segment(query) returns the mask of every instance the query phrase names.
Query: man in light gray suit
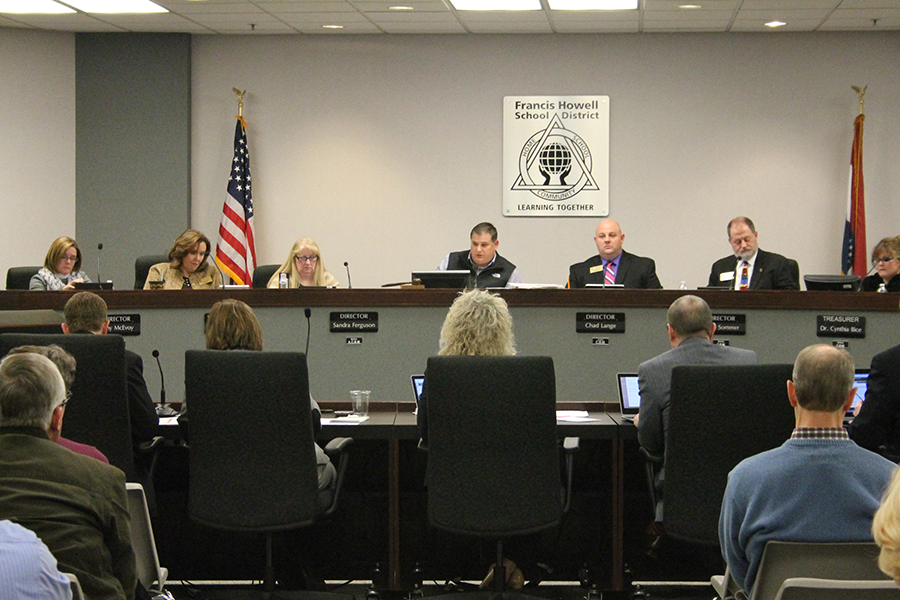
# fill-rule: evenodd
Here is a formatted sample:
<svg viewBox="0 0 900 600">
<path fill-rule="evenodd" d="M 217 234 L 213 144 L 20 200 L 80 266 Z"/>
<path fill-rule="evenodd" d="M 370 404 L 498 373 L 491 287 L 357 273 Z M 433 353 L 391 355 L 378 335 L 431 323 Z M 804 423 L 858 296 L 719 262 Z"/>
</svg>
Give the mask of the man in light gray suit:
<svg viewBox="0 0 900 600">
<path fill-rule="evenodd" d="M 671 378 L 673 367 L 681 365 L 712 365 L 755 364 L 759 361 L 756 352 L 714 344 L 712 338 L 716 330 L 708 304 L 701 298 L 691 295 L 678 297 L 670 306 L 667 313 L 667 329 L 672 349 L 641 364 L 638 369 L 641 404 L 639 414 L 635 420 L 638 430 L 638 442 L 650 455 L 664 457 L 668 430 Z M 657 488 L 661 492 L 665 472 L 661 470 L 657 478 Z M 662 520 L 662 503 L 657 508 L 657 520 Z"/>
</svg>

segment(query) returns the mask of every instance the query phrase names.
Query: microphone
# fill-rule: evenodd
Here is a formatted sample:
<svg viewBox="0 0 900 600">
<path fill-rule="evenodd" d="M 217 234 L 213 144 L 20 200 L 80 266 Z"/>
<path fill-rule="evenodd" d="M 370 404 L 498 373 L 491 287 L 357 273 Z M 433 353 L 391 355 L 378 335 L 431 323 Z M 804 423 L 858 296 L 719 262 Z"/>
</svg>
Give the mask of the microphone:
<svg viewBox="0 0 900 600">
<path fill-rule="evenodd" d="M 348 277 L 348 289 L 352 289 L 352 283 L 350 278 L 350 274 L 349 265 L 347 261 L 343 262 L 344 266 L 345 266 Z"/>
<path fill-rule="evenodd" d="M 311 324 L 310 326 L 311 308 L 304 308 L 304 314 L 306 318 L 307 322 L 307 331 L 306 348 L 305 352 L 308 360 L 308 355 L 310 338 Z"/>
<path fill-rule="evenodd" d="M 158 416 L 173 416 L 177 413 L 170 407 L 166 407 L 166 395 L 163 370 L 162 371 L 161 363 L 159 358 L 160 354 L 158 350 L 154 349 L 151 354 L 156 360 L 160 374 L 161 383 L 160 398 L 160 404 L 157 408 L 157 412 Z"/>
<path fill-rule="evenodd" d="M 97 262 L 97 282 L 100 283 L 101 281 L 101 252 L 103 248 L 103 243 L 99 243 L 97 247 L 98 251 Z"/>
</svg>

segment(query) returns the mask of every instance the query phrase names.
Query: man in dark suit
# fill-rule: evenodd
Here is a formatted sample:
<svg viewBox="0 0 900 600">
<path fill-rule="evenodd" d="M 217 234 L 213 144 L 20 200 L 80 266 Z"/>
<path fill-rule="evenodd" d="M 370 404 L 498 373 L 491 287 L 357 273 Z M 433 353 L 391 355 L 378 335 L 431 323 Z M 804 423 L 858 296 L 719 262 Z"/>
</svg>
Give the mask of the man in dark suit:
<svg viewBox="0 0 900 600">
<path fill-rule="evenodd" d="M 623 250 L 624 235 L 618 223 L 613 220 L 604 220 L 598 225 L 594 238 L 599 254 L 579 263 L 570 266 L 567 288 L 583 288 L 590 284 L 620 284 L 627 288 L 650 289 L 661 289 L 662 286 L 655 272 L 655 263 L 652 259 L 633 255 Z"/>
<path fill-rule="evenodd" d="M 712 287 L 725 287 L 737 290 L 799 290 L 799 269 L 796 262 L 781 255 L 764 251 L 758 249 L 758 234 L 752 221 L 746 217 L 736 217 L 729 222 L 727 230 L 729 242 L 735 254 L 716 261 L 711 268 L 708 285 Z"/>
<path fill-rule="evenodd" d="M 641 364 L 638 368 L 640 400 L 639 416 L 634 421 L 638 429 L 638 442 L 650 455 L 664 457 L 667 437 L 670 403 L 671 374 L 676 365 L 724 365 L 757 364 L 758 358 L 754 351 L 713 344 L 712 339 L 716 329 L 709 306 L 703 299 L 692 295 L 678 297 L 670 306 L 667 313 L 667 330 L 672 349 Z M 657 478 L 657 487 L 661 493 L 664 474 L 662 469 Z M 657 506 L 657 520 L 662 520 L 662 505 Z"/>
<path fill-rule="evenodd" d="M 874 356 L 871 362 L 871 369 L 867 379 L 867 388 L 864 402 L 857 410 L 857 414 L 847 429 L 852 440 L 862 447 L 879 453 L 895 461 L 900 457 L 900 344 Z"/>
<path fill-rule="evenodd" d="M 143 374 L 142 358 L 134 352 L 125 350 L 125 357 L 127 368 L 127 383 L 130 419 L 133 442 L 135 446 L 151 440 L 156 435 L 158 427 L 158 419 L 153 402 L 147 389 Z M 106 334 L 109 326 L 107 305 L 101 297 L 91 292 L 80 292 L 73 295 L 65 305 L 65 321 L 61 326 L 64 334 L 81 333 Z"/>
</svg>

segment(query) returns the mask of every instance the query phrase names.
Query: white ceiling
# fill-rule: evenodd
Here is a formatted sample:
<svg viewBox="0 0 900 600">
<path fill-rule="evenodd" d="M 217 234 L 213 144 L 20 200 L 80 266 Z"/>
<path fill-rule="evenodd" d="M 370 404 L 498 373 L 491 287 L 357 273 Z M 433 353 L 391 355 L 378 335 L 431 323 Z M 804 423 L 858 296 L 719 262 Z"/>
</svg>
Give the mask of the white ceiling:
<svg viewBox="0 0 900 600">
<path fill-rule="evenodd" d="M 441 0 L 153 0 L 171 12 L 163 14 L 137 15 L 66 14 L 62 15 L 0 15 L 0 26 L 78 32 L 179 32 L 195 34 L 313 34 L 337 35 L 358 34 L 571 33 L 851 31 L 900 30 L 900 0 L 639 0 L 639 9 L 628 11 L 551 11 L 544 0 L 542 11 L 502 12 L 457 11 Z M 763 24 L 774 19 L 788 24 L 773 30 Z M 688 2 L 703 6 L 696 9 L 678 8 Z M 410 6 L 413 10 L 390 10 L 395 5 Z M 343 29 L 325 29 L 323 25 L 342 25 Z"/>
</svg>

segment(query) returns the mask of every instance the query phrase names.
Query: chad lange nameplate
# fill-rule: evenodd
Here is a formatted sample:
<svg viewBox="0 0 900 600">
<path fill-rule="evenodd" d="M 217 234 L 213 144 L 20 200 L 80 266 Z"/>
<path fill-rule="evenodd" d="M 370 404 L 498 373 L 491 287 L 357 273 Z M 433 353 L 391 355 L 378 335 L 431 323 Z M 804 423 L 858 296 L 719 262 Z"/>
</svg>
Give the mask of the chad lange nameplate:
<svg viewBox="0 0 900 600">
<path fill-rule="evenodd" d="M 330 332 L 378 332 L 378 313 L 366 311 L 341 311 L 341 312 L 330 312 Z"/>
<path fill-rule="evenodd" d="M 625 313 L 607 312 L 576 312 L 576 333 L 625 333 Z"/>
</svg>

